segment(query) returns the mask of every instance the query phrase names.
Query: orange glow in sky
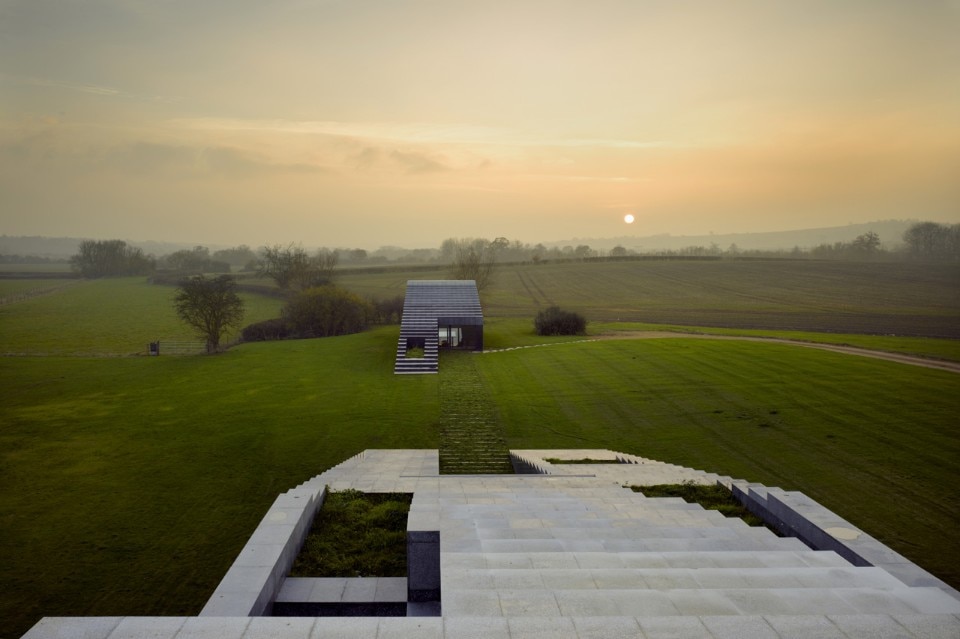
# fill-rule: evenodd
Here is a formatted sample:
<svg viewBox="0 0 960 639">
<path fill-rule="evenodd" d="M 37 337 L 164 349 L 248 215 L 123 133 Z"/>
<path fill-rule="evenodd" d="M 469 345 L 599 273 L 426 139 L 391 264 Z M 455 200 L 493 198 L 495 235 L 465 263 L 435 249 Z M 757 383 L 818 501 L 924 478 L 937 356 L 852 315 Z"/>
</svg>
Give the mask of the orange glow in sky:
<svg viewBox="0 0 960 639">
<path fill-rule="evenodd" d="M 85 4 L 34 0 L 5 3 L 0 15 L 0 228 L 3 234 L 170 240 L 222 245 L 287 243 L 371 248 L 387 244 L 431 248 L 447 237 L 504 237 L 532 242 L 620 235 L 635 215 L 634 232 L 683 234 L 783 230 L 897 218 L 960 223 L 960 2 L 736 0 L 732 2 L 489 0 L 484 2 L 281 0 L 269 2 L 102 0 Z"/>
</svg>

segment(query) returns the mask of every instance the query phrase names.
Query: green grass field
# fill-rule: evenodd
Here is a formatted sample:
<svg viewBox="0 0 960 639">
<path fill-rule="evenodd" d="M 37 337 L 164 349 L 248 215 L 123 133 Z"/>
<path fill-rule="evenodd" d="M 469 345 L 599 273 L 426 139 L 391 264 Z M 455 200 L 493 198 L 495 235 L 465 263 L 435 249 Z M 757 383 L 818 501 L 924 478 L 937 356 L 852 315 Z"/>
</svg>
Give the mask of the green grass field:
<svg viewBox="0 0 960 639">
<path fill-rule="evenodd" d="M 147 284 L 143 277 L 88 280 L 70 286 L 50 295 L 45 295 L 0 307 L 0 353 L 39 355 L 128 355 L 146 353 L 149 342 L 157 340 L 188 340 L 199 339 L 177 318 L 173 305 L 174 287 Z M 279 315 L 281 300 L 263 296 L 240 293 L 245 302 L 244 325 Z M 229 333 L 222 342 L 227 343 L 236 333 Z"/>
<path fill-rule="evenodd" d="M 440 376 L 393 376 L 392 370 L 398 327 L 384 327 L 348 337 L 242 345 L 215 357 L 100 357 L 138 352 L 151 340 L 182 330 L 169 305 L 173 290 L 133 278 L 82 283 L 41 297 L 0 307 L 0 351 L 46 356 L 0 357 L 0 593 L 0 636 L 18 637 L 43 615 L 192 614 L 198 612 L 275 496 L 365 448 L 438 447 Z M 512 448 L 587 447 L 611 448 L 805 492 L 955 585 L 960 584 L 958 522 L 960 376 L 912 366 L 776 344 L 714 340 L 654 339 L 568 343 L 473 356 Z M 591 265 L 538 284 L 548 297 L 574 309 L 575 290 L 601 320 L 600 298 L 615 289 L 620 263 Z M 541 339 L 532 334 L 533 298 L 507 313 L 493 301 L 487 309 L 486 345 L 493 348 L 573 341 L 569 338 Z M 932 299 L 943 293 L 943 278 L 935 273 L 931 282 L 913 286 L 933 297 L 900 300 L 921 317 L 952 318 L 954 302 Z M 252 296 L 247 321 L 276 316 L 279 301 Z M 891 340 L 895 347 L 918 339 L 851 335 L 842 339 Z M 507 277 L 490 299 L 511 298 Z M 597 332 L 639 325 L 604 325 L 596 321 Z M 876 313 L 882 299 L 865 309 L 858 318 Z M 691 294 L 689 309 L 708 303 Z M 835 291 L 820 294 L 819 299 L 843 297 Z M 732 279 L 727 288 L 751 288 Z M 371 280 L 365 292 L 384 289 Z"/>
<path fill-rule="evenodd" d="M 0 279 L 0 299 L 25 293 L 32 292 L 37 293 L 51 291 L 73 284 L 78 284 L 81 280 L 51 279 Z"/>
</svg>

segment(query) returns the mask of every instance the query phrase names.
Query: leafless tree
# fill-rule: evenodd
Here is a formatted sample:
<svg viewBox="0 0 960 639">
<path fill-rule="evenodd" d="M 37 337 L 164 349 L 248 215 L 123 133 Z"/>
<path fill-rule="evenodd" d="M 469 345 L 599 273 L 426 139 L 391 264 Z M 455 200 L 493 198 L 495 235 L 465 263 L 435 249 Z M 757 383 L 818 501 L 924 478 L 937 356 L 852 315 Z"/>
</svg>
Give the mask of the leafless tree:
<svg viewBox="0 0 960 639">
<path fill-rule="evenodd" d="M 482 239 L 461 239 L 459 240 L 449 240 L 444 243 L 453 242 L 450 246 L 453 260 L 453 279 L 475 280 L 478 292 L 483 292 L 492 282 L 496 250 L 489 241 Z"/>
</svg>

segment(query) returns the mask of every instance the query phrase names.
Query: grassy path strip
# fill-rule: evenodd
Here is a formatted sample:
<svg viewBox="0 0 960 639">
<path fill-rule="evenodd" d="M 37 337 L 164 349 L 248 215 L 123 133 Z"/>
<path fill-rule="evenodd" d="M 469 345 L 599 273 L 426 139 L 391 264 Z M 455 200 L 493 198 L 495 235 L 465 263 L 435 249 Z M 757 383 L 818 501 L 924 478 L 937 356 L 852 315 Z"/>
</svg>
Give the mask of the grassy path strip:
<svg viewBox="0 0 960 639">
<path fill-rule="evenodd" d="M 443 352 L 440 370 L 440 440 L 439 453 L 441 474 L 492 474 L 513 472 L 505 437 L 499 422 L 495 405 L 477 369 L 474 354 L 462 352 Z"/>
</svg>

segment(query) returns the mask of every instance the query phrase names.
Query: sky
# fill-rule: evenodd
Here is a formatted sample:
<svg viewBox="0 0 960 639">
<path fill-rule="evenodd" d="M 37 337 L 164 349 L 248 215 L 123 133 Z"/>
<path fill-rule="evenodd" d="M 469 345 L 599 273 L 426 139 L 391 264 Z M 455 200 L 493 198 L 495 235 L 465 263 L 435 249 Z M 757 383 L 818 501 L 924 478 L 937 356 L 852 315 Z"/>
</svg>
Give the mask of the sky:
<svg viewBox="0 0 960 639">
<path fill-rule="evenodd" d="M 960 220 L 960 0 L 590 0 L 0 0 L 0 234 L 189 242 L 218 246 L 287 244 L 338 247 L 435 247 L 448 237 L 501 237 L 533 243 L 576 238 L 778 231 L 889 219 Z"/>
</svg>

